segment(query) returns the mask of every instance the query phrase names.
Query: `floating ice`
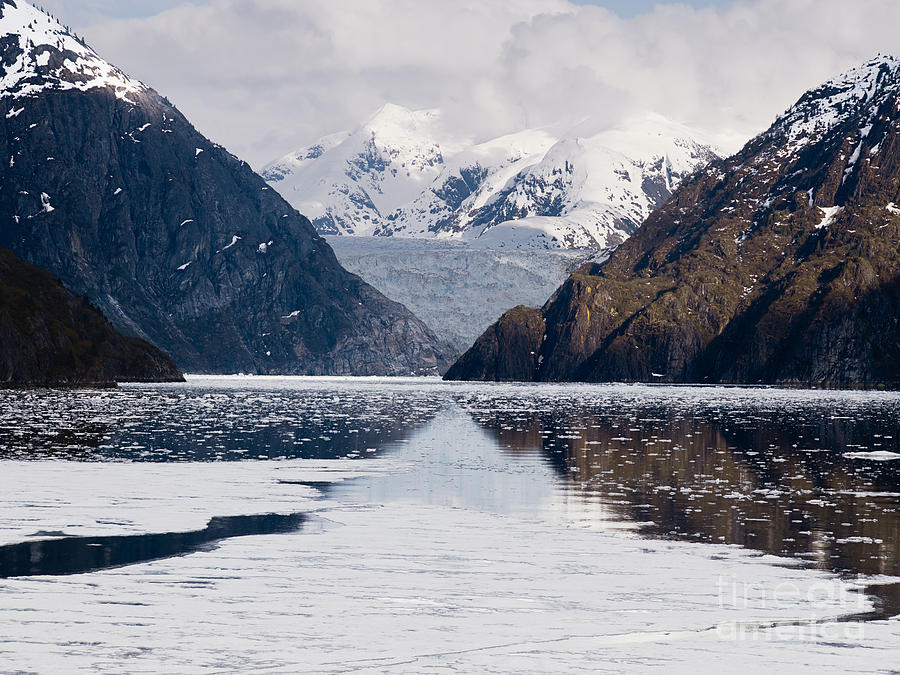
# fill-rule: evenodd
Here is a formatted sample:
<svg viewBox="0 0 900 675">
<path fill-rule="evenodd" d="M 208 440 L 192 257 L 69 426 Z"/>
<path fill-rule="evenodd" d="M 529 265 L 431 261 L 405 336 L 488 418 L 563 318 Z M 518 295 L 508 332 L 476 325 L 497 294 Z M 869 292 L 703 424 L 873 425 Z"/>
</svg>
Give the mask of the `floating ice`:
<svg viewBox="0 0 900 675">
<path fill-rule="evenodd" d="M 844 453 L 843 457 L 850 459 L 864 459 L 876 461 L 890 461 L 900 459 L 900 453 L 896 453 L 888 451 L 873 451 L 869 452 L 858 452 Z"/>
</svg>

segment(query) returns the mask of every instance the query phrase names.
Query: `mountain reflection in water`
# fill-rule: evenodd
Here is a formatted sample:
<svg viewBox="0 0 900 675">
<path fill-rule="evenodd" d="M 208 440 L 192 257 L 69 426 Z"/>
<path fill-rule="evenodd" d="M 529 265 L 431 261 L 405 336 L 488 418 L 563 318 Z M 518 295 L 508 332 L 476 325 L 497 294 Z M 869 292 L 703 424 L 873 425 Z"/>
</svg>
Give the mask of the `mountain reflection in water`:
<svg viewBox="0 0 900 675">
<path fill-rule="evenodd" d="M 804 558 L 815 566 L 842 572 L 900 575 L 900 476 L 900 463 L 847 458 L 844 454 L 899 451 L 900 425 L 896 399 L 837 405 L 834 400 L 773 400 L 762 390 L 755 402 L 676 399 L 672 401 L 600 399 L 588 401 L 569 398 L 536 400 L 470 398 L 462 403 L 477 422 L 492 433 L 506 452 L 543 455 L 557 470 L 567 502 L 581 502 L 581 513 L 612 514 L 612 519 L 638 521 L 640 533 L 746 546 L 762 551 Z"/>
</svg>

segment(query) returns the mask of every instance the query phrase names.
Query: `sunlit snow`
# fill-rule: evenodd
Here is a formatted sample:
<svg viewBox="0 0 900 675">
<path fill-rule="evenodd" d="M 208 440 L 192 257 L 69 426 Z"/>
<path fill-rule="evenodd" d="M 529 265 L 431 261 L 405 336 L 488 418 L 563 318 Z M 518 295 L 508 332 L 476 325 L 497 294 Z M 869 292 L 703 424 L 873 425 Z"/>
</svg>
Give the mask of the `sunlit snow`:
<svg viewBox="0 0 900 675">
<path fill-rule="evenodd" d="M 91 49 L 71 35 L 63 26 L 50 16 L 22 0 L 8 0 L 3 4 L 0 19 L 0 37 L 11 38 L 18 41 L 18 54 L 12 63 L 4 64 L 4 73 L 0 81 L 0 88 L 6 96 L 18 99 L 38 94 L 46 90 L 58 90 L 76 89 L 84 91 L 99 88 L 109 88 L 120 100 L 131 101 L 128 96 L 144 92 L 146 87 L 103 60 Z M 53 54 L 64 59 L 61 66 L 54 68 L 51 64 Z"/>
</svg>

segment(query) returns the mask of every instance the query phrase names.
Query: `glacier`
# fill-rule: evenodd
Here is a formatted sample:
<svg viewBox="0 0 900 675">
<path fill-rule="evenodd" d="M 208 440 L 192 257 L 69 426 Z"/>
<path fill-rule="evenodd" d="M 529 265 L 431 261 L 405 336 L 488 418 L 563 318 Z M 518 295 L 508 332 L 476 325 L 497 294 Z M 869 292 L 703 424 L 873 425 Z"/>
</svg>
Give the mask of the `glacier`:
<svg viewBox="0 0 900 675">
<path fill-rule="evenodd" d="M 327 240 L 343 267 L 361 277 L 388 297 L 406 306 L 458 355 L 466 349 L 495 321 L 508 309 L 520 304 L 540 307 L 574 269 L 588 262 L 604 259 L 608 252 L 589 250 L 541 250 L 510 248 L 483 248 L 470 243 L 448 240 L 431 240 L 409 237 L 327 236 Z"/>
</svg>

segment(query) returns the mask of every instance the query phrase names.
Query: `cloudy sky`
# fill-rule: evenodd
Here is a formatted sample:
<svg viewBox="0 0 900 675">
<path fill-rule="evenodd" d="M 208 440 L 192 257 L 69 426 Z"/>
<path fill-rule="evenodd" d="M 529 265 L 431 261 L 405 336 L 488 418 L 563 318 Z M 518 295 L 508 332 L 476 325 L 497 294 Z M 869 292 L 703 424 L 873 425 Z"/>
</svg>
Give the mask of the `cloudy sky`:
<svg viewBox="0 0 900 675">
<path fill-rule="evenodd" d="M 881 52 L 900 54 L 900 3 L 895 0 L 695 0 L 677 3 L 648 0 L 192 0 L 42 0 L 42 4 L 88 39 L 101 55 L 168 96 L 206 134 L 258 167 L 327 133 L 354 127 L 387 101 L 415 108 L 440 108 L 450 131 L 466 138 L 482 139 L 527 127 L 592 120 L 599 126 L 615 125 L 635 114 L 650 110 L 705 131 L 730 151 L 763 128 L 805 90 Z"/>
</svg>

